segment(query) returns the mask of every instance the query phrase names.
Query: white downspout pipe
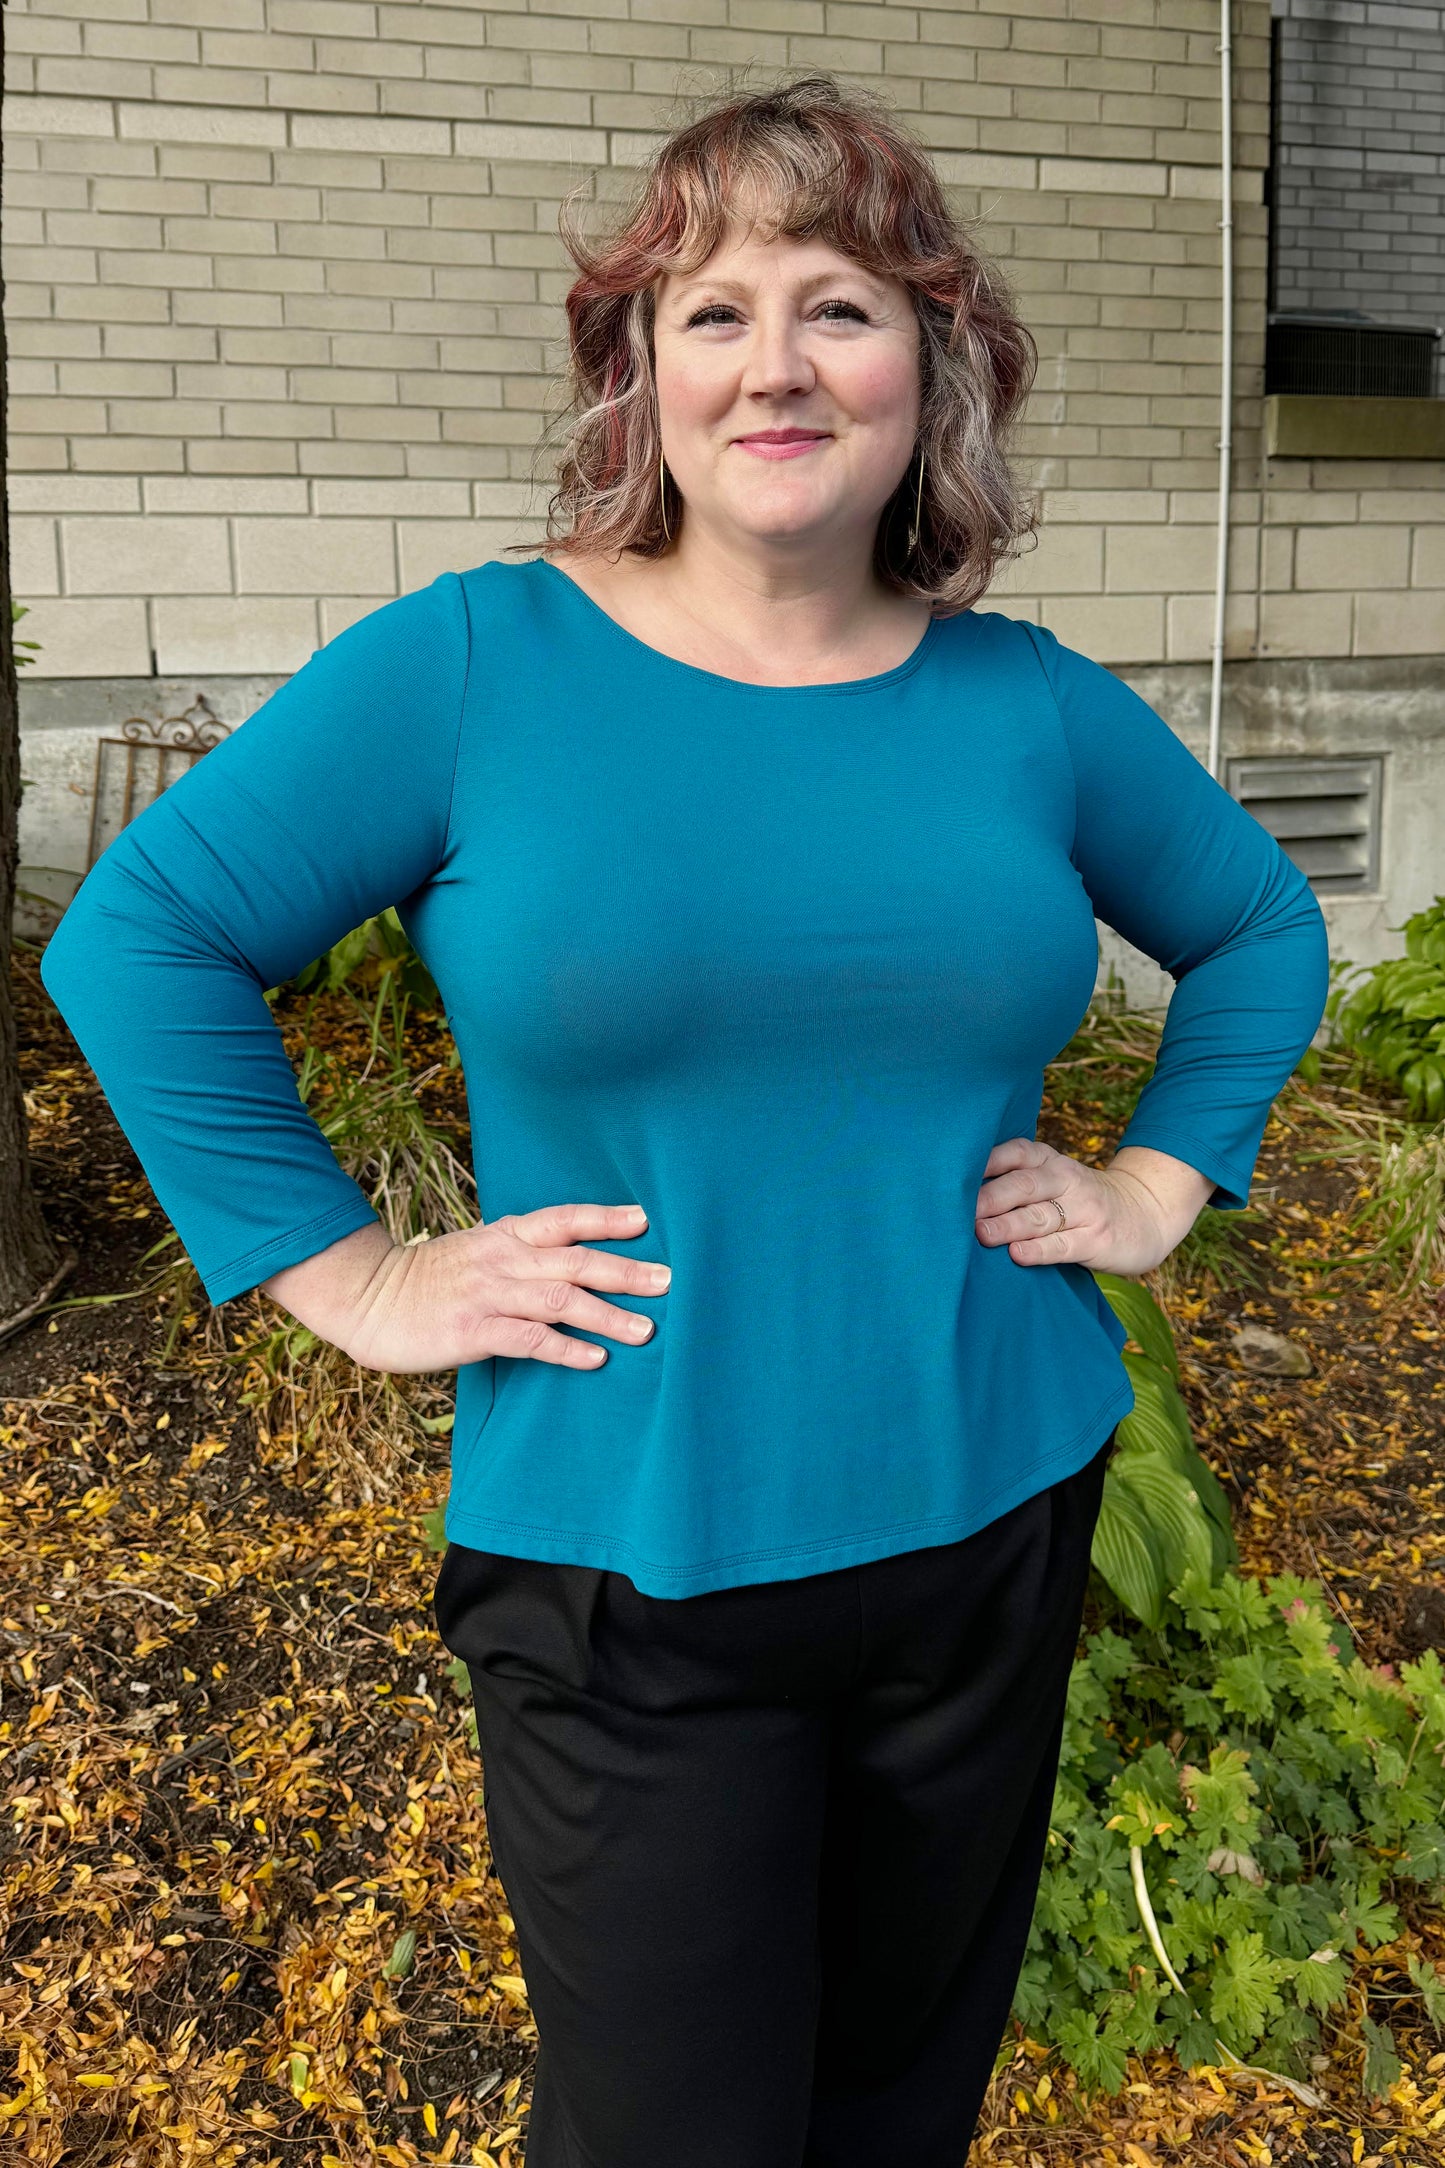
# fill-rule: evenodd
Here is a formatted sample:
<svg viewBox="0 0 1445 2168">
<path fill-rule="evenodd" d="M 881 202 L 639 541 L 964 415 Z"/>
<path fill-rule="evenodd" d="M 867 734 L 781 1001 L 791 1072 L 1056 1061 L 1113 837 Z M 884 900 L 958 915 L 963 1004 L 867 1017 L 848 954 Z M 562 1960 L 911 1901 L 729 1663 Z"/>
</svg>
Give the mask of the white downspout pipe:
<svg viewBox="0 0 1445 2168">
<path fill-rule="evenodd" d="M 1224 629 L 1228 552 L 1232 430 L 1233 286 L 1232 135 L 1231 79 L 1232 75 L 1231 0 L 1220 0 L 1221 116 L 1221 149 L 1220 153 L 1222 304 L 1221 399 L 1218 525 L 1214 622 L 1212 639 L 1208 755 L 1208 772 L 1220 781 L 1220 731 Z"/>
</svg>

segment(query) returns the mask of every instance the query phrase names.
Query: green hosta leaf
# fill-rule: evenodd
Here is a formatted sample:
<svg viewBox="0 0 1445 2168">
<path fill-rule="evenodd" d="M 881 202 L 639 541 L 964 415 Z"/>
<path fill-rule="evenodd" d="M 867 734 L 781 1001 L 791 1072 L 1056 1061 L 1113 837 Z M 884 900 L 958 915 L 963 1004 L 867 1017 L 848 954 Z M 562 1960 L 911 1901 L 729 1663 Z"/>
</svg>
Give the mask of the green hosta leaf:
<svg viewBox="0 0 1445 2168">
<path fill-rule="evenodd" d="M 399 1936 L 382 1968 L 384 1977 L 394 1979 L 407 1978 L 413 1969 L 418 1939 L 417 1931 L 409 1928 Z"/>
<path fill-rule="evenodd" d="M 1275 1958 L 1265 1948 L 1262 1934 L 1256 1931 L 1236 1935 L 1227 1942 L 1214 1969 L 1210 1986 L 1209 2013 L 1236 2052 L 1257 2042 L 1269 2020 L 1283 2008 L 1278 1983 L 1295 1969 L 1286 1961 Z"/>
<path fill-rule="evenodd" d="M 1363 2076 L 1364 2089 L 1374 2099 L 1385 2099 L 1399 2080 L 1402 2068 L 1391 2027 L 1377 2025 L 1367 2015 L 1361 2018 L 1361 2027 L 1366 2045 Z"/>
<path fill-rule="evenodd" d="M 1150 1357 L 1126 1354 L 1122 1358 L 1134 1392 L 1134 1407 L 1117 1425 L 1117 1451 L 1150 1450 L 1183 1465 L 1196 1451 L 1187 1412 L 1174 1377 Z"/>
<path fill-rule="evenodd" d="M 1101 1507 L 1092 1543 L 1092 1562 L 1123 1605 L 1144 1624 L 1156 1629 L 1164 1624 L 1165 1602 L 1170 1584 L 1160 1546 L 1147 1513 L 1137 1496 L 1118 1479 L 1112 1464 L 1106 1469 Z"/>
<path fill-rule="evenodd" d="M 1209 1524 L 1196 1491 L 1174 1463 L 1154 1451 L 1120 1451 L 1110 1465 L 1117 1482 L 1136 1496 L 1148 1519 L 1161 1555 L 1169 1589 L 1176 1587 L 1191 1570 L 1207 1577 L 1212 1571 L 1213 1549 Z"/>
<path fill-rule="evenodd" d="M 1104 1271 L 1098 1271 L 1093 1276 L 1116 1315 L 1147 1356 L 1177 1382 L 1180 1373 L 1178 1354 L 1167 1315 L 1143 1283 Z"/>
<path fill-rule="evenodd" d="M 448 1546 L 445 1531 L 446 1501 L 444 1501 L 422 1517 L 422 1527 L 423 1539 L 428 1550 L 434 1553 L 443 1553 Z"/>
</svg>

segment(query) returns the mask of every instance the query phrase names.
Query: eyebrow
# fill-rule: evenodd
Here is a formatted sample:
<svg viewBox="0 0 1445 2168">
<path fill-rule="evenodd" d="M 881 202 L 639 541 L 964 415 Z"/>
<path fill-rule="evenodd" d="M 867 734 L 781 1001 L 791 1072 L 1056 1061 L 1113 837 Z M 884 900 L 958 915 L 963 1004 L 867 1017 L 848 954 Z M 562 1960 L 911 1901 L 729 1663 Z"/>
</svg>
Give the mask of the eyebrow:
<svg viewBox="0 0 1445 2168">
<path fill-rule="evenodd" d="M 720 296 L 727 294 L 744 297 L 749 290 L 745 283 L 728 279 L 710 278 L 700 274 L 682 283 L 672 298 L 680 304 L 697 291 L 706 289 Z M 861 265 L 849 264 L 847 271 L 825 270 L 809 276 L 801 282 L 798 291 L 806 293 L 820 286 L 836 283 L 839 278 L 851 274 L 856 276 L 876 293 L 883 293 L 882 283 Z"/>
</svg>

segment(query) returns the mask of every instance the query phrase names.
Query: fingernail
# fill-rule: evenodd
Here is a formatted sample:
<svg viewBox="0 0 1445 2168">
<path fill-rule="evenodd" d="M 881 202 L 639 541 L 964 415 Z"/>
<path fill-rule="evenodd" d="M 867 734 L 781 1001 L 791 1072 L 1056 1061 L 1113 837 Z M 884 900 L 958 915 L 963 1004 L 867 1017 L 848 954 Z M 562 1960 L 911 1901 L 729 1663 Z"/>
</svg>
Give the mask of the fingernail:
<svg viewBox="0 0 1445 2168">
<path fill-rule="evenodd" d="M 641 1221 L 646 1219 L 646 1212 L 639 1205 L 632 1205 L 625 1208 L 625 1216 Z"/>
<path fill-rule="evenodd" d="M 650 1275 L 651 1283 L 656 1286 L 662 1287 L 670 1284 L 671 1274 L 670 1268 L 664 1265 L 651 1267 Z"/>
</svg>

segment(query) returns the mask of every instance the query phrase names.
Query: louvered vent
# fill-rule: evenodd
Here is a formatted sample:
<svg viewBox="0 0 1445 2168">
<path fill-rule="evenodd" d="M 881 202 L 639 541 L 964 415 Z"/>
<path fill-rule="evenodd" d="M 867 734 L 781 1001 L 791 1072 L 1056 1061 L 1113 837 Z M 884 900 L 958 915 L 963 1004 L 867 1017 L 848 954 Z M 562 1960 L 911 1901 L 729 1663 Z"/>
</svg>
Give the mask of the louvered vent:
<svg viewBox="0 0 1445 2168">
<path fill-rule="evenodd" d="M 1379 883 L 1379 840 L 1383 755 L 1329 757 L 1239 758 L 1226 762 L 1226 787 L 1276 839 L 1321 895 L 1375 890 Z"/>
<path fill-rule="evenodd" d="M 1266 393 L 1427 398 L 1435 395 L 1441 328 L 1430 325 L 1405 325 L 1374 322 L 1358 312 L 1344 311 L 1336 314 L 1302 311 L 1271 314 L 1266 331 Z"/>
</svg>

